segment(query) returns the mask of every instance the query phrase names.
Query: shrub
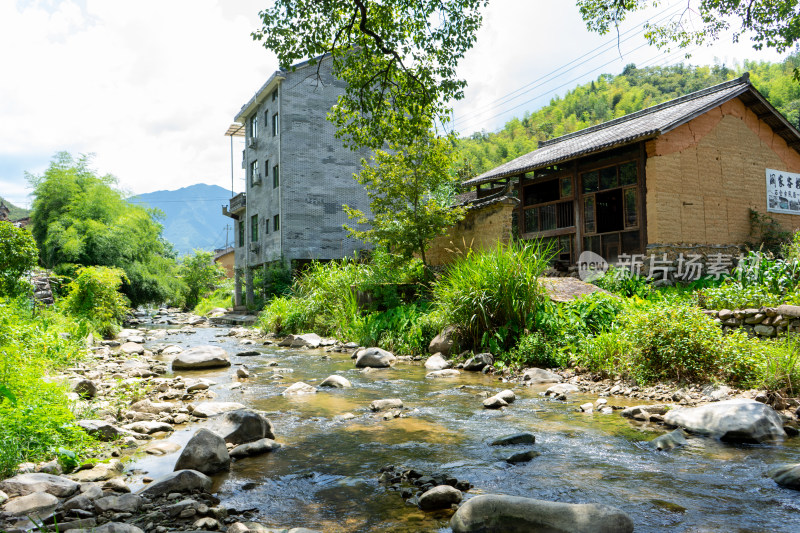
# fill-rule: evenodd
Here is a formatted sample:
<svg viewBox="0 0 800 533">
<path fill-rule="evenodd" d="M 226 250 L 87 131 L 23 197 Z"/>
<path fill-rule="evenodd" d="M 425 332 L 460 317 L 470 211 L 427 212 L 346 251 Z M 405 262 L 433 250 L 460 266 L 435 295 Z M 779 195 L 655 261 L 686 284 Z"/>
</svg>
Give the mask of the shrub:
<svg viewBox="0 0 800 533">
<path fill-rule="evenodd" d="M 224 268 L 213 260 L 213 253 L 195 249 L 192 255 L 184 257 L 179 268 L 179 274 L 185 285 L 185 308 L 194 309 L 200 299 L 210 293 L 224 277 Z"/>
<path fill-rule="evenodd" d="M 548 368 L 557 367 L 563 365 L 563 353 L 560 346 L 548 338 L 541 331 L 537 331 L 523 336 L 515 347 L 509 351 L 498 356 L 499 366 L 520 367 L 532 366 Z"/>
<path fill-rule="evenodd" d="M 630 358 L 634 348 L 630 341 L 620 329 L 604 332 L 594 337 L 588 338 L 575 353 L 577 365 L 590 371 L 599 373 L 604 377 L 610 377 L 618 375 L 627 375 L 630 371 Z"/>
<path fill-rule="evenodd" d="M 537 281 L 547 267 L 552 256 L 551 247 L 545 247 L 539 241 L 527 242 L 515 241 L 508 245 L 498 244 L 496 248 L 479 253 L 471 250 L 447 268 L 442 278 L 433 287 L 433 300 L 447 323 L 456 326 L 462 339 L 476 350 L 487 350 L 498 353 L 514 346 L 521 335 L 533 325 L 536 311 L 543 300 L 543 291 Z"/>
<path fill-rule="evenodd" d="M 793 289 L 800 280 L 800 263 L 794 260 L 786 260 L 774 257 L 770 254 L 766 254 L 759 252 L 752 251 L 741 259 L 733 272 L 733 276 L 737 278 L 741 285 L 746 287 L 755 286 L 761 287 L 775 294 L 782 295 Z"/>
<path fill-rule="evenodd" d="M 38 259 L 38 251 L 35 240 L 28 231 L 16 227 L 10 222 L 0 220 L 0 296 L 16 296 L 30 287 L 21 281 L 22 276 L 29 270 L 35 267 Z"/>
<path fill-rule="evenodd" d="M 194 313 L 200 315 L 204 315 L 213 309 L 218 308 L 229 308 L 233 306 L 234 279 L 226 279 L 210 294 L 200 300 L 194 309 Z"/>
<path fill-rule="evenodd" d="M 382 312 L 372 313 L 352 321 L 348 328 L 344 333 L 346 338 L 365 346 L 380 346 L 395 353 L 408 354 L 426 354 L 430 340 L 441 330 L 442 326 L 435 314 L 430 312 L 429 306 L 424 304 L 410 304 L 392 308 Z"/>
<path fill-rule="evenodd" d="M 676 304 L 642 306 L 622 316 L 621 327 L 635 348 L 631 363 L 633 377 L 644 383 L 660 380 L 707 380 L 719 374 L 719 362 L 723 353 L 723 334 L 720 328 L 696 306 L 680 303 Z"/>
<path fill-rule="evenodd" d="M 83 267 L 78 269 L 77 276 L 69 285 L 69 293 L 64 302 L 65 309 L 76 318 L 85 320 L 94 331 L 105 337 L 111 336 L 117 332 L 128 310 L 128 302 L 126 297 L 118 292 L 126 275 L 121 269 L 106 267 Z"/>
<path fill-rule="evenodd" d="M 697 292 L 697 303 L 705 309 L 737 309 L 779 305 L 784 300 L 780 295 L 772 293 L 765 287 L 756 285 L 744 286 L 740 283 L 730 281 L 720 286 L 702 290 Z"/>
<path fill-rule="evenodd" d="M 591 282 L 597 286 L 610 292 L 621 296 L 628 297 L 636 296 L 642 298 L 646 298 L 650 295 L 652 288 L 647 278 L 632 273 L 628 270 L 624 269 L 616 268 L 612 265 L 604 274 L 593 279 Z"/>
</svg>

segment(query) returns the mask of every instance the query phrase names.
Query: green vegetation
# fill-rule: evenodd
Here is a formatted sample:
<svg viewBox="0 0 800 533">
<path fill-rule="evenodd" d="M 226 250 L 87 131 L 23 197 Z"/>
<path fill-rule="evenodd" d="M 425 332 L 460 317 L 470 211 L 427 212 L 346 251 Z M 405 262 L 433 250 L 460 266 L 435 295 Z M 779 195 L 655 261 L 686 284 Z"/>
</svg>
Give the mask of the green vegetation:
<svg viewBox="0 0 800 533">
<path fill-rule="evenodd" d="M 111 337 L 119 331 L 119 327 L 128 311 L 128 299 L 118 291 L 125 279 L 125 273 L 121 269 L 106 267 L 82 267 L 77 270 L 75 279 L 68 285 L 69 293 L 63 303 L 66 311 L 81 323 L 87 325 L 89 330 L 104 337 Z"/>
<path fill-rule="evenodd" d="M 28 298 L 6 299 L 0 298 L 0 383 L 4 392 L 0 397 L 0 478 L 11 475 L 20 462 L 48 460 L 58 455 L 59 448 L 79 454 L 92 442 L 82 430 L 73 425 L 74 417 L 67 398 L 65 385 L 48 381 L 46 377 L 50 371 L 72 364 L 81 359 L 85 352 L 82 345 L 83 338 L 75 321 L 54 311 L 45 309 L 33 316 Z"/>
<path fill-rule="evenodd" d="M 708 44 L 719 39 L 722 34 L 730 33 L 732 42 L 737 42 L 743 37 L 747 37 L 753 44 L 753 49 L 760 50 L 765 46 L 781 52 L 791 49 L 800 38 L 800 13 L 798 0 L 747 2 L 720 0 L 704 0 L 700 2 L 688 2 L 684 13 L 679 16 L 672 16 L 663 24 L 648 22 L 645 26 L 645 36 L 650 44 L 669 51 L 671 46 L 686 48 L 692 45 Z M 577 0 L 577 4 L 589 30 L 604 34 L 615 28 L 632 12 L 657 8 L 664 3 L 657 0 Z M 683 18 L 688 16 L 688 11 L 696 13 L 699 17 L 688 22 Z M 795 66 L 794 77 L 800 82 L 800 71 Z M 737 20 L 742 24 L 737 28 L 732 26 Z"/>
<path fill-rule="evenodd" d="M 749 70 L 751 82 L 793 125 L 800 121 L 800 84 L 792 80 L 792 72 L 800 63 L 800 52 L 796 52 L 780 63 L 745 61 L 741 66 L 730 68 L 724 66 L 702 67 L 678 65 L 662 67 L 637 68 L 629 64 L 620 75 L 601 74 L 595 81 L 579 86 L 560 97 L 553 98 L 548 105 L 536 111 L 511 120 L 497 133 L 476 133 L 469 137 L 460 139 L 458 161 L 476 175 L 537 149 L 539 140 L 546 140 L 586 128 L 731 79 Z"/>
<path fill-rule="evenodd" d="M 38 251 L 35 241 L 27 231 L 17 228 L 11 222 L 0 221 L 0 296 L 15 296 L 25 292 L 29 285 L 22 280 L 23 275 L 36 266 Z"/>
<path fill-rule="evenodd" d="M 41 264 L 71 278 L 80 266 L 101 266 L 122 268 L 126 274 L 122 289 L 134 307 L 146 303 L 173 302 L 181 298 L 181 284 L 176 275 L 177 266 L 170 247 L 161 237 L 161 227 L 157 220 L 158 212 L 129 204 L 120 190 L 115 189 L 116 179 L 111 175 L 100 176 L 90 168 L 90 158 L 83 156 L 75 160 L 68 153 L 58 153 L 42 176 L 28 175 L 28 180 L 34 188 L 34 195 L 31 230 L 39 248 Z"/>
<path fill-rule="evenodd" d="M 212 309 L 219 308 L 227 309 L 233 307 L 234 279 L 226 279 L 219 283 L 211 293 L 201 298 L 193 310 L 194 314 L 203 315 L 208 314 Z"/>
<path fill-rule="evenodd" d="M 391 143 L 389 151 L 375 150 L 373 157 L 373 165 L 367 165 L 356 177 L 357 181 L 364 186 L 370 199 L 371 216 L 359 210 L 344 206 L 345 212 L 360 225 L 367 225 L 369 229 L 361 230 L 346 226 L 352 237 L 392 250 L 405 259 L 411 259 L 415 253 L 427 267 L 426 251 L 431 240 L 444 233 L 464 216 L 464 208 L 451 206 L 453 196 L 446 191 L 455 191 L 460 177 L 450 173 L 453 149 L 451 140 L 426 136 L 408 146 Z"/>
<path fill-rule="evenodd" d="M 179 274 L 185 286 L 185 305 L 187 309 L 194 309 L 201 299 L 213 291 L 225 275 L 224 268 L 214 261 L 213 253 L 200 250 L 195 250 L 193 254 L 182 258 L 179 269 Z"/>
</svg>

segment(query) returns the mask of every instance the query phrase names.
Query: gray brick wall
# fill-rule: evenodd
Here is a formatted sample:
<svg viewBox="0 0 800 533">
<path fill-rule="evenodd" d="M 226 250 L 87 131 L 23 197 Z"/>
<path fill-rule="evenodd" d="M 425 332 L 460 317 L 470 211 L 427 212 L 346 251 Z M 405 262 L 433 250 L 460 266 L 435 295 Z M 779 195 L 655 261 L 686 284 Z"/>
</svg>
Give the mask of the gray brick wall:
<svg viewBox="0 0 800 533">
<path fill-rule="evenodd" d="M 254 113 L 258 115 L 259 125 L 256 147 L 246 147 L 245 160 L 247 170 L 247 242 L 250 243 L 250 221 L 253 214 L 259 214 L 259 252 L 249 252 L 250 245 L 237 249 L 237 266 L 246 264 L 253 266 L 281 259 L 335 259 L 347 256 L 364 247 L 363 243 L 347 237 L 342 225 L 349 221 L 342 209 L 342 203 L 367 211 L 368 200 L 364 189 L 351 176 L 360 169 L 360 159 L 368 156 L 368 152 L 351 152 L 335 136 L 335 127 L 326 120 L 327 113 L 343 90 L 343 84 L 331 76 L 329 61 L 323 61 L 317 80 L 317 65 L 306 65 L 293 72 L 280 73 L 286 78 L 279 81 L 277 101 L 269 95 L 246 117 L 249 139 L 250 119 Z M 258 158 L 261 184 L 253 184 L 250 174 L 250 162 Z M 279 136 L 272 135 L 272 114 L 279 112 Z M 279 165 L 280 186 L 273 189 L 273 167 Z M 280 229 L 276 232 L 273 228 L 274 215 L 280 215 Z M 269 160 L 269 169 L 264 168 L 265 160 Z M 269 223 L 269 233 L 264 227 Z"/>
</svg>

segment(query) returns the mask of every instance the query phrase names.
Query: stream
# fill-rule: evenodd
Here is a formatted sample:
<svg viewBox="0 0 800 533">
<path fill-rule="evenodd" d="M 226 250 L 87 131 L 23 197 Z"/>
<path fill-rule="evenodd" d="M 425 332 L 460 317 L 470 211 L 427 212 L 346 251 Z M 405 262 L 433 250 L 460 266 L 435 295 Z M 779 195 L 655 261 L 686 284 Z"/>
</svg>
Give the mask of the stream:
<svg viewBox="0 0 800 533">
<path fill-rule="evenodd" d="M 452 379 L 427 379 L 424 365 L 398 362 L 394 368 L 365 372 L 355 368 L 349 354 L 240 344 L 241 339 L 221 336 L 227 328 L 198 328 L 194 334 L 173 334 L 148 344 L 176 344 L 180 346 L 217 345 L 229 351 L 232 368 L 179 373 L 186 377 L 204 377 L 214 381 L 215 401 L 235 401 L 268 414 L 282 448 L 272 453 L 234 461 L 229 473 L 214 476 L 214 489 L 223 505 L 240 510 L 255 509 L 257 521 L 276 527 L 305 527 L 326 531 L 448 532 L 451 511 L 423 512 L 377 481 L 383 465 L 400 465 L 429 474 L 443 473 L 471 483 L 473 488 L 463 496 L 497 493 L 572 503 L 600 503 L 620 508 L 631 516 L 638 532 L 800 532 L 800 493 L 780 487 L 765 473 L 776 465 L 800 462 L 800 437 L 776 445 L 729 445 L 709 438 L 691 437 L 687 446 L 666 453 L 653 450 L 646 442 L 667 431 L 653 424 L 637 423 L 614 414 L 587 414 L 576 411 L 580 404 L 598 399 L 595 395 L 571 394 L 566 402 L 543 397 L 548 385 L 527 387 L 500 382 L 496 376 L 465 372 Z M 137 455 L 126 465 L 156 479 L 172 471 L 180 452 L 159 456 Z M 331 374 L 341 374 L 354 385 L 349 389 L 321 389 L 317 394 L 283 397 L 280 392 L 298 380 L 315 386 Z M 402 398 L 408 416 L 387 420 L 368 409 L 370 401 L 385 398 Z M 479 392 L 495 393 L 510 387 L 517 396 L 516 402 L 501 410 L 484 410 Z M 525 430 L 536 435 L 536 444 L 504 447 L 488 446 L 495 438 Z M 541 454 L 529 462 L 513 465 L 504 461 L 512 452 L 534 449 Z M 167 438 L 183 446 L 202 424 L 189 424 Z M 237 365 L 244 364 L 252 375 L 235 389 Z M 644 403 L 610 396 L 608 405 L 624 407 Z M 235 353 L 255 348 L 263 355 L 239 358 Z M 356 416 L 350 420 L 340 418 L 346 412 Z"/>
</svg>

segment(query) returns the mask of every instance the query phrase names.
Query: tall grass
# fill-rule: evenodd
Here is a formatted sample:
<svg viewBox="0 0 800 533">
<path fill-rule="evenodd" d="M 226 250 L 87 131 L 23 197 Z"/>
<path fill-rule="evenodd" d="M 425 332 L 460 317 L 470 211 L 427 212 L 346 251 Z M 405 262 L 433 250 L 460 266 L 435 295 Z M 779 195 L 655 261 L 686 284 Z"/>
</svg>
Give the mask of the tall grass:
<svg viewBox="0 0 800 533">
<path fill-rule="evenodd" d="M 461 340 L 476 350 L 504 351 L 515 345 L 517 340 L 534 322 L 537 309 L 543 300 L 543 291 L 538 282 L 539 278 L 546 269 L 552 257 L 552 249 L 538 241 L 515 241 L 507 245 L 499 244 L 493 249 L 481 252 L 468 251 L 464 256 L 448 267 L 441 280 L 436 283 L 433 289 L 433 299 L 445 322 L 457 326 Z"/>
<path fill-rule="evenodd" d="M 91 441 L 83 431 L 73 425 L 74 416 L 70 409 L 64 385 L 47 381 L 46 374 L 52 370 L 71 364 L 82 358 L 84 354 L 78 325 L 52 310 L 41 310 L 33 317 L 27 299 L 5 300 L 0 298 L 0 382 L 14 398 L 0 396 L 0 478 L 11 475 L 20 462 L 52 459 L 62 447 L 78 453 Z"/>
</svg>

